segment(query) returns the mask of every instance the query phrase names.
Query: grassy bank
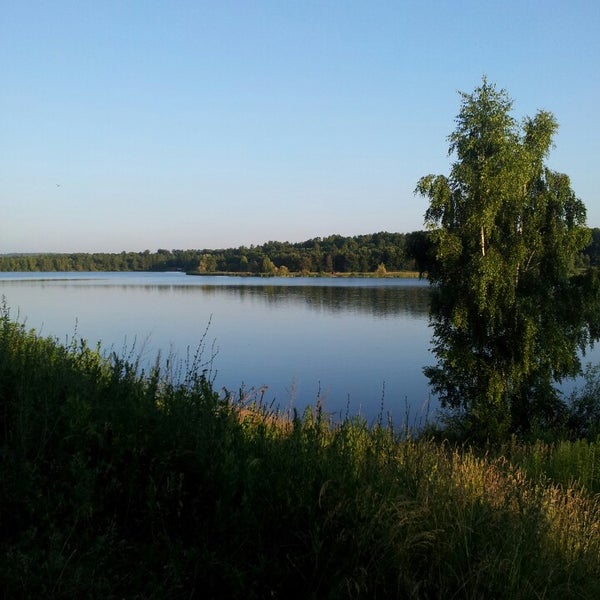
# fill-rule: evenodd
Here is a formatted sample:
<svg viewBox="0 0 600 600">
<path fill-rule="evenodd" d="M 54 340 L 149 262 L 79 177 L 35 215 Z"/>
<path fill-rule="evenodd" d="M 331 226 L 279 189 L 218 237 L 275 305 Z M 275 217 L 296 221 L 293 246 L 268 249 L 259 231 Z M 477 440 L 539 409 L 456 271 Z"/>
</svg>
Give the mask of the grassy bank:
<svg viewBox="0 0 600 600">
<path fill-rule="evenodd" d="M 157 370 L 140 376 L 133 363 L 115 356 L 107 358 L 78 340 L 67 347 L 36 335 L 11 320 L 5 310 L 0 317 L 0 575 L 5 597 L 212 598 L 596 598 L 600 592 L 600 506 L 594 494 L 600 490 L 599 443 L 522 444 L 516 440 L 497 451 L 483 452 L 400 436 L 386 423 L 369 426 L 357 418 L 333 425 L 317 407 L 301 415 L 275 415 L 244 396 L 215 394 L 208 376 L 191 367 L 182 385 Z"/>
</svg>

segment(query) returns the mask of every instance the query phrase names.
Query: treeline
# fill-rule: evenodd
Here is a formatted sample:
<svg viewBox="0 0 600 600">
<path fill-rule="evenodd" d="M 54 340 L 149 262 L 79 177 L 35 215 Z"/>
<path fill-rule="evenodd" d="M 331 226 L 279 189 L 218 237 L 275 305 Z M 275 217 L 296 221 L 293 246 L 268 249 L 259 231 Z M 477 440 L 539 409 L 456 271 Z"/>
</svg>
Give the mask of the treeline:
<svg viewBox="0 0 600 600">
<path fill-rule="evenodd" d="M 224 249 L 180 250 L 160 249 L 156 252 L 84 253 L 61 254 L 57 253 L 6 255 L 0 256 L 0 271 L 162 271 L 177 270 L 202 273 L 235 272 L 255 274 L 318 273 L 360 273 L 406 271 L 426 272 L 435 253 L 428 233 L 423 230 L 409 233 L 395 233 L 383 232 L 349 237 L 334 235 L 323 238 L 318 237 L 299 243 L 270 241 L 262 245 Z M 582 254 L 581 265 L 600 266 L 600 228 L 592 228 L 592 241 Z"/>
<path fill-rule="evenodd" d="M 422 236 L 422 232 L 404 234 L 381 232 L 372 234 L 349 237 L 334 235 L 324 238 L 316 238 L 300 243 L 270 241 L 262 245 L 226 249 L 172 250 L 160 249 L 156 252 L 91 253 L 5 255 L 0 257 L 0 271 L 155 271 L 178 270 L 190 272 L 227 272 L 270 273 L 280 272 L 307 273 L 324 272 L 329 273 L 372 272 L 384 268 L 388 271 L 415 270 L 414 249 Z"/>
</svg>

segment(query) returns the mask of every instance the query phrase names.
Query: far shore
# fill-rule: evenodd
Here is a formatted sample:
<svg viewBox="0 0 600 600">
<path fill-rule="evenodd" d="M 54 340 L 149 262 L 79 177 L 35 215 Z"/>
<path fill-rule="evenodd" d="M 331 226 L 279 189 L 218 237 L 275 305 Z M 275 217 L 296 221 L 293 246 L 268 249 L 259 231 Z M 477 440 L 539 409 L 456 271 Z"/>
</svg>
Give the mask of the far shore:
<svg viewBox="0 0 600 600">
<path fill-rule="evenodd" d="M 254 277 L 269 278 L 278 277 L 295 278 L 302 277 L 325 278 L 375 278 L 379 279 L 390 278 L 408 278 L 413 279 L 420 278 L 426 278 L 426 275 L 421 275 L 416 271 L 401 271 L 387 272 L 383 274 L 374 272 L 287 272 L 283 273 L 279 272 L 267 273 L 216 271 L 211 272 L 201 271 L 187 271 L 186 274 L 193 276 L 221 276 L 244 277 Z"/>
</svg>

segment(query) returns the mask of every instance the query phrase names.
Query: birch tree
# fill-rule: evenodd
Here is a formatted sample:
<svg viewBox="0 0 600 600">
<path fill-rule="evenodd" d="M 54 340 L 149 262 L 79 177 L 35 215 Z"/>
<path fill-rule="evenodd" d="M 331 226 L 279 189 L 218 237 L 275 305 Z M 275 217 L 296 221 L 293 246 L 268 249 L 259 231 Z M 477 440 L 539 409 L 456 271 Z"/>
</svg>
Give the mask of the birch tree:
<svg viewBox="0 0 600 600">
<path fill-rule="evenodd" d="M 582 274 L 575 268 L 582 249 L 589 243 L 589 229 L 585 226 L 586 212 L 584 204 L 574 195 L 568 176 L 549 169 L 546 164 L 558 126 L 553 114 L 543 110 L 519 123 L 511 116 L 512 102 L 505 90 L 498 90 L 484 78 L 472 94 L 461 93 L 461 105 L 454 132 L 449 136 L 449 153 L 454 159 L 449 175 L 428 175 L 420 179 L 415 191 L 430 201 L 424 220 L 435 241 L 438 256 L 429 273 L 432 292 L 430 323 L 433 329 L 432 351 L 438 363 L 423 370 L 444 406 L 463 410 L 471 426 L 492 435 L 530 428 L 532 421 L 547 422 L 557 418 L 563 405 L 555 384 L 581 372 L 579 353 L 598 337 L 597 316 L 598 294 L 596 281 L 590 273 Z"/>
</svg>

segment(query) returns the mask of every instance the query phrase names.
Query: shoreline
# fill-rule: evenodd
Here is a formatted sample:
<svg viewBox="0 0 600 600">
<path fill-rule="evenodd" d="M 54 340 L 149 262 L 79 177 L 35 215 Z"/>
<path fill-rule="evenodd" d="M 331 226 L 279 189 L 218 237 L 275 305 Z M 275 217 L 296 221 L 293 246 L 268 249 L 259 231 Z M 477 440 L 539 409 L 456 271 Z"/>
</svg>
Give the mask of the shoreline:
<svg viewBox="0 0 600 600">
<path fill-rule="evenodd" d="M 425 274 L 421 276 L 417 271 L 404 271 L 388 272 L 383 274 L 364 272 L 334 272 L 330 273 L 326 272 L 298 272 L 276 273 L 260 273 L 228 271 L 214 271 L 208 272 L 186 271 L 185 274 L 191 276 L 215 276 L 248 277 L 271 278 L 277 277 L 290 278 L 298 278 L 302 277 L 315 278 L 354 278 L 377 279 L 401 279 L 399 278 L 411 279 L 426 278 Z"/>
</svg>

